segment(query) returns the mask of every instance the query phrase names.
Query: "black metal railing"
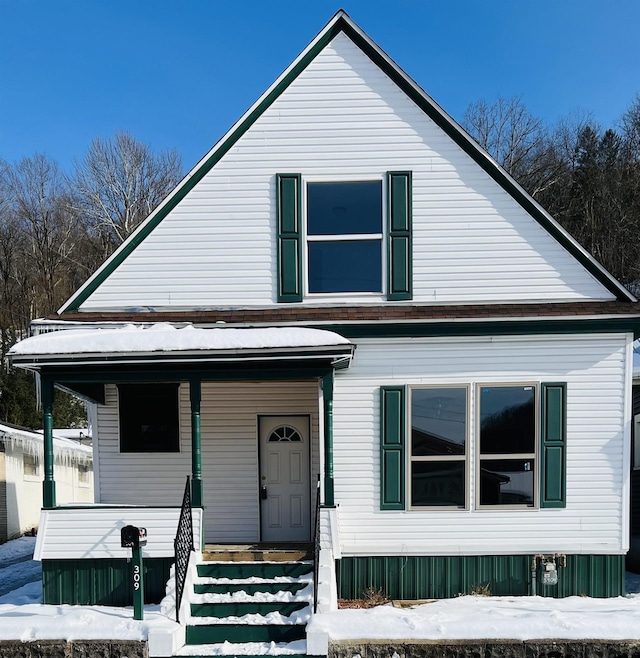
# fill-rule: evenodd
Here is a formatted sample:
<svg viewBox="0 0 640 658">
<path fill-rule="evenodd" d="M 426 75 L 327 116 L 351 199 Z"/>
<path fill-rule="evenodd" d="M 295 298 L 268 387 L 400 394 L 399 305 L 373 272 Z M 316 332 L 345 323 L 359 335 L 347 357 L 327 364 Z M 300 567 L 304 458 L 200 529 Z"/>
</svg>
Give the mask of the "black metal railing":
<svg viewBox="0 0 640 658">
<path fill-rule="evenodd" d="M 190 556 L 191 552 L 195 550 L 193 538 L 193 527 L 191 501 L 190 486 L 190 477 L 187 476 L 186 484 L 180 514 L 176 536 L 174 542 L 175 569 L 176 617 L 176 621 L 179 622 L 179 611 L 185 583 Z"/>
<path fill-rule="evenodd" d="M 318 593 L 319 569 L 320 545 L 320 539 L 321 535 L 320 530 L 320 477 L 318 476 L 316 495 L 314 537 L 313 536 L 314 549 L 313 579 L 314 597 L 314 613 L 317 613 Z"/>
</svg>

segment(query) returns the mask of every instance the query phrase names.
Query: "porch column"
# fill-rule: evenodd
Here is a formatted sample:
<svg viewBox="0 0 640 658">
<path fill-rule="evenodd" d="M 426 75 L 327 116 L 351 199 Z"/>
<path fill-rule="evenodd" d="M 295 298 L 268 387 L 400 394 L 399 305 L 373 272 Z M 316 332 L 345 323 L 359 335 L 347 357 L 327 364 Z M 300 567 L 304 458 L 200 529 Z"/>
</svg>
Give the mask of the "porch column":
<svg viewBox="0 0 640 658">
<path fill-rule="evenodd" d="M 334 375 L 333 370 L 328 374 L 323 376 L 322 379 L 324 422 L 324 505 L 328 507 L 334 507 L 334 475 L 333 452 L 333 385 Z"/>
<path fill-rule="evenodd" d="M 200 414 L 201 398 L 201 379 L 192 378 L 190 382 L 191 424 L 192 466 L 192 479 L 191 492 L 192 506 L 197 507 L 203 507 L 202 469 L 201 458 L 201 418 Z"/>
<path fill-rule="evenodd" d="M 54 477 L 53 425 L 53 381 L 42 376 L 41 381 L 41 398 L 43 410 L 44 461 L 43 502 L 43 508 L 56 508 L 56 489 Z"/>
</svg>

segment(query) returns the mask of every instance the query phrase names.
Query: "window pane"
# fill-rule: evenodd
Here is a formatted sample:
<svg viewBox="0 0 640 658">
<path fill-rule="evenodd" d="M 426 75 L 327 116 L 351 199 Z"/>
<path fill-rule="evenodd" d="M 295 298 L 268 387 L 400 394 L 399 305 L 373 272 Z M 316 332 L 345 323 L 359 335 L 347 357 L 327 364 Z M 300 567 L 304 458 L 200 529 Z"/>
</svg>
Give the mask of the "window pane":
<svg viewBox="0 0 640 658">
<path fill-rule="evenodd" d="M 510 386 L 508 387 L 482 387 L 480 395 L 481 426 L 480 433 L 480 453 L 485 454 L 535 453 L 535 388 L 531 386 Z"/>
<path fill-rule="evenodd" d="M 309 276 L 309 292 L 314 293 L 358 292 L 382 292 L 382 248 L 380 240 L 361 240 L 342 242 L 308 242 Z"/>
<path fill-rule="evenodd" d="M 411 501 L 411 506 L 453 506 L 464 507 L 466 498 L 465 491 L 465 461 L 446 462 L 436 461 L 412 462 Z"/>
<path fill-rule="evenodd" d="M 523 505 L 534 506 L 534 460 L 480 460 L 480 505 Z"/>
<path fill-rule="evenodd" d="M 118 384 L 119 398 L 120 442 L 121 452 L 175 452 L 179 451 L 178 384 Z"/>
<path fill-rule="evenodd" d="M 382 234 L 382 181 L 362 181 L 353 182 L 308 183 L 307 188 L 307 235 Z"/>
<path fill-rule="evenodd" d="M 413 456 L 426 456 L 461 455 L 465 454 L 466 430 L 466 410 L 467 406 L 466 389 L 447 388 L 413 389 L 411 393 L 411 448 Z"/>
<path fill-rule="evenodd" d="M 23 474 L 29 476 L 38 476 L 38 460 L 36 456 L 27 453 L 23 453 Z"/>
</svg>

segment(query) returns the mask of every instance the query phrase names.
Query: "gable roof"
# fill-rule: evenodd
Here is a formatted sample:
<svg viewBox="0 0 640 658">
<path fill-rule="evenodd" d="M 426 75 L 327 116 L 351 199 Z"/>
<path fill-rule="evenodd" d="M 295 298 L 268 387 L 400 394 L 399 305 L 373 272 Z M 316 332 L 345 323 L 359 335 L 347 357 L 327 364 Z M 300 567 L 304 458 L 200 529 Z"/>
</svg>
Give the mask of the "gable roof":
<svg viewBox="0 0 640 658">
<path fill-rule="evenodd" d="M 555 239 L 598 281 L 620 301 L 636 301 L 635 297 L 622 285 L 504 170 L 413 80 L 376 44 L 354 23 L 344 11 L 340 9 L 307 47 L 254 104 L 195 166 L 168 196 L 135 231 L 76 292 L 59 310 L 59 314 L 74 313 L 203 178 L 237 142 L 264 112 L 291 84 L 333 38 L 342 32 L 376 65 L 440 128 Z"/>
</svg>

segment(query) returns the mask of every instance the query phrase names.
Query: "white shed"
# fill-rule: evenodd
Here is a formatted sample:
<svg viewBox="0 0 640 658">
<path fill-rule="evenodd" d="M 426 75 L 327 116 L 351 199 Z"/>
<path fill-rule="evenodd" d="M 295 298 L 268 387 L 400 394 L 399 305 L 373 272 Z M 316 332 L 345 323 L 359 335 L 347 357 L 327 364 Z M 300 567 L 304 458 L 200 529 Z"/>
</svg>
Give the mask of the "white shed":
<svg viewBox="0 0 640 658">
<path fill-rule="evenodd" d="M 43 501 L 42 484 L 44 473 L 44 439 L 42 433 L 0 423 L 0 543 L 37 529 Z M 94 499 L 93 478 L 93 452 L 91 447 L 72 439 L 55 436 L 53 440 L 54 445 L 56 476 L 61 504 L 80 503 L 92 503 Z M 55 430 L 56 434 L 64 434 L 65 430 Z"/>
</svg>

